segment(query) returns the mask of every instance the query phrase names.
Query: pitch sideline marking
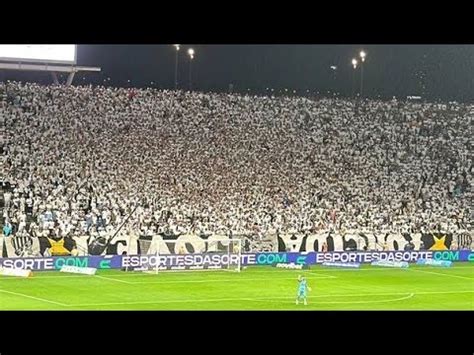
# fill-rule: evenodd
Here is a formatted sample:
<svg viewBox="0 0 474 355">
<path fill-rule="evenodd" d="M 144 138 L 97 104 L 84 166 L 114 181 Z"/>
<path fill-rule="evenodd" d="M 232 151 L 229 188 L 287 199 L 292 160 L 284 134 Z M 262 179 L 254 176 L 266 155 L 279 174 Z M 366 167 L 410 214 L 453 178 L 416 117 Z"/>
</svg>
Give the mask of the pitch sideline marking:
<svg viewBox="0 0 474 355">
<path fill-rule="evenodd" d="M 24 297 L 41 301 L 57 305 L 66 307 L 69 305 L 62 303 L 53 301 L 37 297 L 24 294 L 11 291 L 4 290 L 0 289 L 0 293 L 1 292 L 18 296 L 20 296 Z"/>
</svg>

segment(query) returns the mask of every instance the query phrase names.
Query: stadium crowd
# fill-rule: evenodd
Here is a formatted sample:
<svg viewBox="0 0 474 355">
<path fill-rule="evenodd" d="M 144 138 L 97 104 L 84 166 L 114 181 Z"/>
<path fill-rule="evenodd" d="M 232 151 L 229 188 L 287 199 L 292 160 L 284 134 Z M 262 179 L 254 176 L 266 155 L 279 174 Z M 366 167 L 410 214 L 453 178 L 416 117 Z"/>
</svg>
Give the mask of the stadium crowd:
<svg viewBox="0 0 474 355">
<path fill-rule="evenodd" d="M 112 235 L 123 222 L 121 233 L 179 235 L 184 233 L 250 235 L 258 241 L 268 234 L 306 232 L 330 229 L 340 231 L 356 228 L 387 232 L 446 231 L 454 233 L 473 229 L 473 129 L 474 105 L 454 103 L 448 104 L 389 101 L 256 96 L 160 90 L 70 86 L 42 86 L 32 83 L 9 82 L 0 84 L 0 100 L 2 179 L 2 223 L 4 235 Z"/>
</svg>

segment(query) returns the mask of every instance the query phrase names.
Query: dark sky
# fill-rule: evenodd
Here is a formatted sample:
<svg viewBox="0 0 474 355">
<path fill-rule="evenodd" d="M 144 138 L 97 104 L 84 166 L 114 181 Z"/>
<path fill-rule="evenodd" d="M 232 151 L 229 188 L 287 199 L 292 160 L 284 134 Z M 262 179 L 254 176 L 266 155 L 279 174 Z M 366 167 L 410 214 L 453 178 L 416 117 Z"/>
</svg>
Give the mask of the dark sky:
<svg viewBox="0 0 474 355">
<path fill-rule="evenodd" d="M 364 92 L 367 96 L 389 98 L 393 96 L 422 95 L 429 99 L 472 101 L 474 94 L 474 45 L 265 45 L 182 45 L 179 58 L 179 80 L 181 88 L 188 88 L 189 59 L 185 52 L 192 46 L 197 53 L 193 62 L 193 88 L 200 90 L 226 91 L 232 82 L 236 91 L 266 92 L 267 87 L 276 91 L 286 89 L 302 94 L 309 90 L 315 92 L 338 92 L 342 95 L 351 95 L 354 70 L 349 62 L 362 48 L 368 53 L 364 69 Z M 163 88 L 173 88 L 174 82 L 175 50 L 171 45 L 78 45 L 78 65 L 100 66 L 103 70 L 101 74 L 80 75 L 75 79 L 75 83 L 101 83 L 110 76 L 110 86 L 128 86 L 127 80 L 131 80 L 131 86 L 151 86 Z M 360 69 L 355 72 L 355 86 L 359 91 Z M 11 78 L 11 73 L 3 73 L 4 77 Z M 336 71 L 331 69 L 332 64 L 338 67 Z"/>
</svg>

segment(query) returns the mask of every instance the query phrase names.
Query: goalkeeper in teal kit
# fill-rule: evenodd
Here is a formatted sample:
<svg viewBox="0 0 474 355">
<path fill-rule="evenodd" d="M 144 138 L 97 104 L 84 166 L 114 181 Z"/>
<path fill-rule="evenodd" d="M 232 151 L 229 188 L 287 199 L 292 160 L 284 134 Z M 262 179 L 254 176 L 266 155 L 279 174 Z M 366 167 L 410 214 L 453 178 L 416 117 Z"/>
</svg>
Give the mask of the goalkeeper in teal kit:
<svg viewBox="0 0 474 355">
<path fill-rule="evenodd" d="M 307 291 L 311 291 L 311 288 L 307 285 L 307 281 L 306 278 L 300 275 L 298 278 L 298 287 L 297 292 L 296 305 L 298 305 L 300 300 L 303 299 L 304 303 L 304 305 L 307 305 Z"/>
</svg>

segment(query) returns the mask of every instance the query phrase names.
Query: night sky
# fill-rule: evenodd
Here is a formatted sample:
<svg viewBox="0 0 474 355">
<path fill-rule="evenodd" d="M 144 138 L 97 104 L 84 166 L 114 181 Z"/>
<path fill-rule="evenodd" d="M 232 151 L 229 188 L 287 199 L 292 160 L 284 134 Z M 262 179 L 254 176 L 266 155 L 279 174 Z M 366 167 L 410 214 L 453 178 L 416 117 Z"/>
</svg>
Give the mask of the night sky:
<svg viewBox="0 0 474 355">
<path fill-rule="evenodd" d="M 372 97 L 390 98 L 394 96 L 400 98 L 409 95 L 419 95 L 431 100 L 448 100 L 471 101 L 474 97 L 474 45 L 188 45 L 182 44 L 179 58 L 179 88 L 188 88 L 189 59 L 186 52 L 189 47 L 195 48 L 196 54 L 193 63 L 193 89 L 205 91 L 226 91 L 232 83 L 236 92 L 271 93 L 272 87 L 275 94 L 285 89 L 292 94 L 294 89 L 298 95 L 317 92 L 327 94 L 336 92 L 343 96 L 351 96 L 354 75 L 356 92 L 360 86 L 360 68 L 355 73 L 350 63 L 352 58 L 357 56 L 362 48 L 368 53 L 364 68 L 364 95 Z M 112 86 L 174 88 L 175 49 L 170 45 L 78 45 L 78 65 L 101 66 L 101 74 L 81 74 L 75 78 L 75 84 L 105 84 Z M 0 79 L 26 79 L 25 75 L 11 72 L 2 72 Z M 50 77 L 43 73 L 35 75 L 35 79 L 46 83 L 50 82 Z M 336 66 L 336 71 L 330 68 Z"/>
</svg>

